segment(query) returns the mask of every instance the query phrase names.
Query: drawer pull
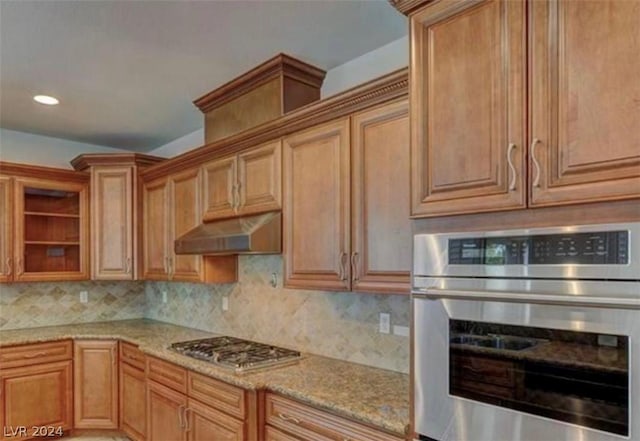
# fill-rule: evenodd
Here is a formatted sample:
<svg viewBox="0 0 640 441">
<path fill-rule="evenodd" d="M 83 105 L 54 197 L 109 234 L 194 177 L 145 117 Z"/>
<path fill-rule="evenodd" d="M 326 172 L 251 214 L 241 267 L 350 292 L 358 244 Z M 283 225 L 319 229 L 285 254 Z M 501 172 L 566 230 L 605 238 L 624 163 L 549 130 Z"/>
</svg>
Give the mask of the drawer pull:
<svg viewBox="0 0 640 441">
<path fill-rule="evenodd" d="M 24 355 L 23 358 L 28 359 L 32 359 L 40 356 L 44 356 L 48 354 L 44 351 L 39 351 L 41 352 L 36 352 L 38 353 Z"/>
<path fill-rule="evenodd" d="M 178 418 L 179 428 L 184 430 L 186 426 L 185 424 L 184 417 L 184 413 L 186 409 L 187 408 L 183 405 L 180 405 L 178 408 Z"/>
<path fill-rule="evenodd" d="M 513 150 L 516 148 L 516 144 L 512 143 L 508 145 L 507 156 L 507 160 L 510 171 L 511 177 L 508 189 L 510 191 L 515 191 L 516 189 L 517 171 L 514 165 L 512 155 Z"/>
<path fill-rule="evenodd" d="M 295 424 L 300 424 L 300 420 L 296 418 L 282 413 L 278 413 L 278 417 L 284 421 L 289 422 L 291 422 Z"/>
</svg>

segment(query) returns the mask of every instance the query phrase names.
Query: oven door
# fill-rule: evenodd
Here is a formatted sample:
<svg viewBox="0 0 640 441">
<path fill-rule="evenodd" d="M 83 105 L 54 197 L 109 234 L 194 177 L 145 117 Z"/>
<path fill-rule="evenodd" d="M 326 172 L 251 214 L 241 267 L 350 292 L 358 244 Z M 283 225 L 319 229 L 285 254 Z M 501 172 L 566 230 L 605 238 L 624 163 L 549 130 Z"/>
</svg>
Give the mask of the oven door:
<svg viewBox="0 0 640 441">
<path fill-rule="evenodd" d="M 445 441 L 574 441 L 640 439 L 640 418 L 631 418 L 640 408 L 640 310 L 625 302 L 617 306 L 609 299 L 605 305 L 558 300 L 553 304 L 536 303 L 537 298 L 524 295 L 513 301 L 488 295 L 481 299 L 479 289 L 469 298 L 459 290 L 423 289 L 413 293 L 414 335 L 413 362 L 415 429 L 422 439 Z M 505 290 L 511 282 L 503 281 Z M 572 282 L 556 282 L 560 285 Z"/>
</svg>

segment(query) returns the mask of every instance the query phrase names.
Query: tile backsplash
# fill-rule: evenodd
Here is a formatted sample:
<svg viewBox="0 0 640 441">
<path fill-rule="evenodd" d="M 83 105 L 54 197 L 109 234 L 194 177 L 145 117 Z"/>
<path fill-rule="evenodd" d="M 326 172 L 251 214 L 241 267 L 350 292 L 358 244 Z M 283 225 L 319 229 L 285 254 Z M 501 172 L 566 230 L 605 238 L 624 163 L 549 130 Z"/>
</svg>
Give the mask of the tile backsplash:
<svg viewBox="0 0 640 441">
<path fill-rule="evenodd" d="M 408 296 L 282 289 L 282 256 L 240 256 L 239 282 L 235 284 L 217 285 L 165 282 L 147 282 L 145 286 L 146 296 L 146 317 L 179 325 L 276 344 L 307 352 L 406 373 L 409 369 L 409 339 L 403 336 L 378 333 L 379 312 L 391 313 L 391 325 L 409 326 L 410 302 Z M 277 273 L 278 285 L 275 289 L 269 284 L 273 272 Z M 224 297 L 228 297 L 229 309 L 223 312 L 222 305 Z M 167 295 L 167 303 L 163 303 L 163 290 Z"/>
<path fill-rule="evenodd" d="M 104 282 L 84 281 L 82 282 L 56 282 L 0 284 L 0 330 L 57 325 L 142 318 L 145 310 L 144 282 Z M 88 291 L 88 303 L 80 303 L 79 296 L 80 291 Z"/>
</svg>

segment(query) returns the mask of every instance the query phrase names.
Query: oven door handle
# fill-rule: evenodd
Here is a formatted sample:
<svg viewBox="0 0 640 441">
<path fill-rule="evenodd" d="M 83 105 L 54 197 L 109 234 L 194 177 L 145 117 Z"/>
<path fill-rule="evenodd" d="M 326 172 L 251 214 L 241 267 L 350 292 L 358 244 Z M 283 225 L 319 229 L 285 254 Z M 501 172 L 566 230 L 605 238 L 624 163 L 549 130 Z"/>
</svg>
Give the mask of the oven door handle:
<svg viewBox="0 0 640 441">
<path fill-rule="evenodd" d="M 537 293 L 533 292 L 495 291 L 481 291 L 444 289 L 436 287 L 430 287 L 426 288 L 414 288 L 411 293 L 414 298 L 447 299 L 482 300 L 490 300 L 517 303 L 564 304 L 590 306 L 609 307 L 629 309 L 640 309 L 640 300 L 639 298 L 583 296 L 579 295 L 572 296 Z"/>
</svg>

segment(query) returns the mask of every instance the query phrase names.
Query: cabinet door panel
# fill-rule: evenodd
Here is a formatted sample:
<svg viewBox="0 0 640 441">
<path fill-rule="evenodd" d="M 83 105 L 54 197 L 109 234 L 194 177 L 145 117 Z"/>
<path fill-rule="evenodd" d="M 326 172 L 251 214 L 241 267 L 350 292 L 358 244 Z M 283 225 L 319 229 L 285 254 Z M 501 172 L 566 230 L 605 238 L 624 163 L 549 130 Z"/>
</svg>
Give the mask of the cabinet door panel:
<svg viewBox="0 0 640 441">
<path fill-rule="evenodd" d="M 143 217 L 144 226 L 143 227 L 143 271 L 145 279 L 164 280 L 168 278 L 167 250 L 168 226 L 168 218 L 167 214 L 168 206 L 168 184 L 166 179 L 159 180 L 144 184 L 143 195 L 144 212 Z"/>
<path fill-rule="evenodd" d="M 118 394 L 117 341 L 85 340 L 74 341 L 74 424 L 75 428 L 99 429 L 109 429 L 118 427 Z"/>
<path fill-rule="evenodd" d="M 12 427 L 25 426 L 29 429 L 33 426 L 51 426 L 60 427 L 64 430 L 71 429 L 73 421 L 72 384 L 72 360 L 68 361 L 15 368 L 3 371 L 0 375 L 1 384 L 0 427 Z M 7 436 L 1 439 L 9 439 Z"/>
<path fill-rule="evenodd" d="M 136 441 L 144 441 L 146 436 L 146 383 L 144 371 L 122 362 L 120 364 L 120 414 L 119 414 L 122 430 L 129 437 Z"/>
<path fill-rule="evenodd" d="M 344 119 L 291 136 L 284 140 L 284 238 L 286 286 L 293 287 L 341 290 L 350 289 L 348 257 L 350 246 L 349 232 L 350 216 L 349 159 L 349 119 Z"/>
<path fill-rule="evenodd" d="M 98 280 L 133 280 L 133 167 L 97 167 L 92 172 L 92 278 Z"/>
<path fill-rule="evenodd" d="M 218 159 L 204 165 L 203 169 L 204 175 L 204 213 L 203 218 L 205 221 L 234 216 L 236 213 L 234 199 L 235 186 L 236 182 L 236 168 L 237 158 L 235 156 L 226 158 Z"/>
<path fill-rule="evenodd" d="M 525 146 L 524 120 L 525 92 L 524 83 L 525 61 L 525 9 L 523 0 L 490 0 L 475 2 L 444 0 L 426 6 L 411 18 L 412 58 L 411 84 L 412 102 L 412 158 L 414 165 L 412 176 L 412 215 L 424 216 L 500 210 L 525 206 L 524 176 Z"/>
<path fill-rule="evenodd" d="M 155 441 L 187 441 L 187 433 L 184 429 L 186 424 L 182 419 L 187 404 L 187 400 L 184 395 L 171 390 L 152 381 L 147 381 L 147 419 L 148 439 Z"/>
<path fill-rule="evenodd" d="M 356 114 L 352 120 L 352 193 L 353 197 L 352 216 L 352 290 L 408 293 L 410 284 L 412 237 L 410 220 L 409 181 L 410 172 L 408 103 L 403 101 Z"/>
<path fill-rule="evenodd" d="M 201 279 L 202 257 L 197 255 L 176 255 L 173 251 L 175 239 L 194 228 L 201 223 L 201 209 L 200 174 L 198 168 L 171 177 L 171 212 L 169 246 L 171 259 L 170 264 L 170 278 L 174 280 L 199 282 Z"/>
<path fill-rule="evenodd" d="M 208 406 L 202 404 L 194 400 L 189 399 L 188 412 L 188 421 L 189 441 L 243 441 L 245 438 L 245 424 L 241 421 L 231 417 Z"/>
<path fill-rule="evenodd" d="M 610 1 L 604 0 L 582 1 L 551 0 L 531 2 L 531 124 L 532 146 L 535 162 L 531 160 L 531 205 L 538 206 L 636 197 L 640 195 L 640 58 L 640 36 L 637 29 L 640 18 L 640 4 L 636 1 Z"/>
<path fill-rule="evenodd" d="M 238 166 L 239 204 L 238 215 L 244 215 L 280 209 L 282 204 L 281 191 L 282 184 L 281 179 L 281 167 L 282 157 L 281 140 L 266 145 L 238 155 Z"/>
<path fill-rule="evenodd" d="M 5 282 L 11 280 L 13 272 L 13 252 L 12 235 L 13 221 L 12 217 L 14 205 L 13 206 L 12 181 L 10 177 L 0 176 L 0 282 Z"/>
</svg>

